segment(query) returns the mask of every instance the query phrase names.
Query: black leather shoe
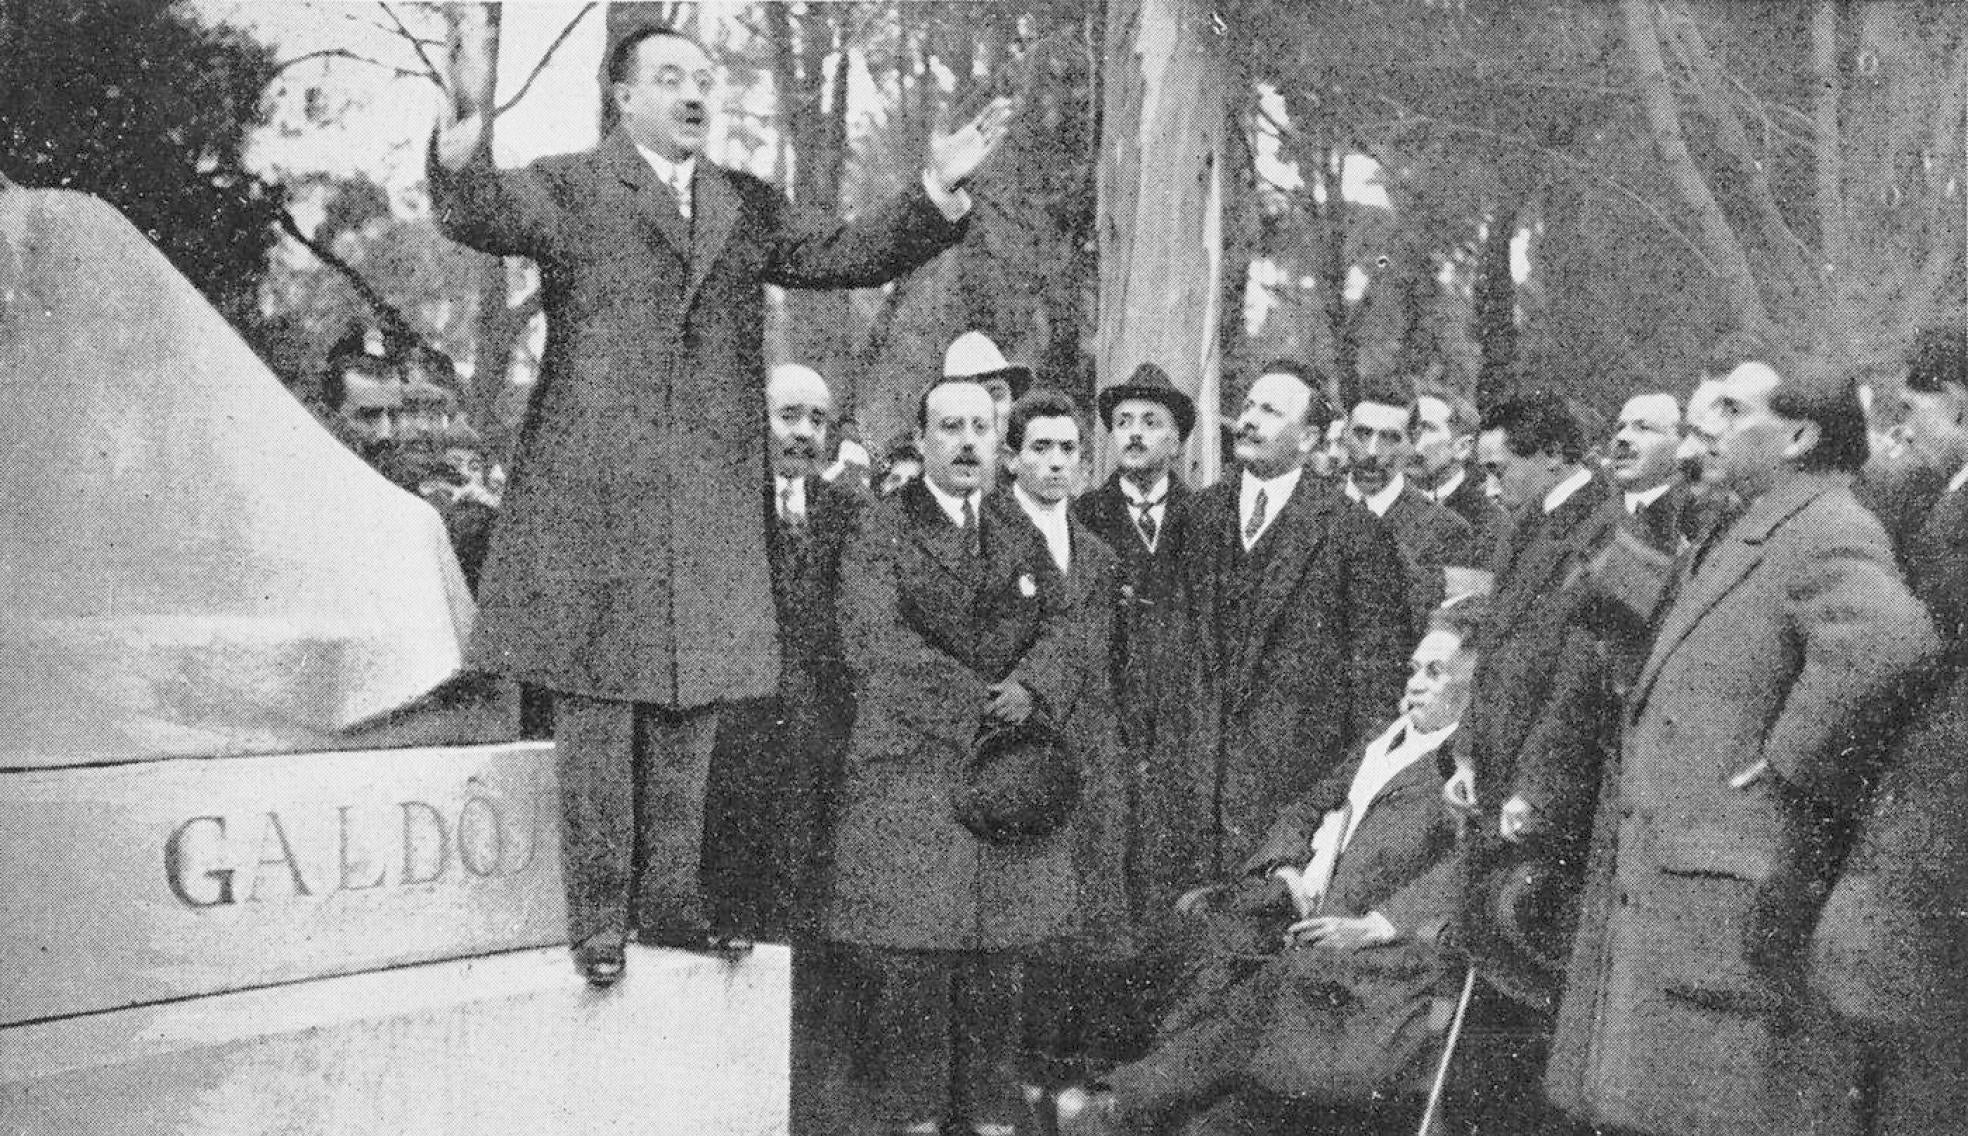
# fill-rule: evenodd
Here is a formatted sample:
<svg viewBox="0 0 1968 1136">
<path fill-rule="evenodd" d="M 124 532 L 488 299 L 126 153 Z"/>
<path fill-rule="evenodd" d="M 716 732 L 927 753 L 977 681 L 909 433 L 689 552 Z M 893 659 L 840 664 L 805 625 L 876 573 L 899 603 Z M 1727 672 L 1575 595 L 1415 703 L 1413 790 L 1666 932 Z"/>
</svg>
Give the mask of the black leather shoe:
<svg viewBox="0 0 1968 1136">
<path fill-rule="evenodd" d="M 590 986 L 600 989 L 613 985 L 625 975 L 626 963 L 624 942 L 620 933 L 604 932 L 589 937 L 573 948 L 574 960 L 577 969 Z"/>
</svg>

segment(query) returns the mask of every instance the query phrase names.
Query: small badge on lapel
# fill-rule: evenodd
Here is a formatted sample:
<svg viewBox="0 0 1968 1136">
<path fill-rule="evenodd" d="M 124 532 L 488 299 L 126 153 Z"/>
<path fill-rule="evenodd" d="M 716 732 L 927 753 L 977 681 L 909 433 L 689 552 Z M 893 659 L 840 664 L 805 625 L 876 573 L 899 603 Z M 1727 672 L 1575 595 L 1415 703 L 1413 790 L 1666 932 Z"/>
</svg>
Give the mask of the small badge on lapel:
<svg viewBox="0 0 1968 1136">
<path fill-rule="evenodd" d="M 1037 596 L 1038 590 L 1036 582 L 1031 574 L 1027 573 L 1020 576 L 1018 582 L 1019 592 L 1025 598 L 1030 599 Z"/>
</svg>

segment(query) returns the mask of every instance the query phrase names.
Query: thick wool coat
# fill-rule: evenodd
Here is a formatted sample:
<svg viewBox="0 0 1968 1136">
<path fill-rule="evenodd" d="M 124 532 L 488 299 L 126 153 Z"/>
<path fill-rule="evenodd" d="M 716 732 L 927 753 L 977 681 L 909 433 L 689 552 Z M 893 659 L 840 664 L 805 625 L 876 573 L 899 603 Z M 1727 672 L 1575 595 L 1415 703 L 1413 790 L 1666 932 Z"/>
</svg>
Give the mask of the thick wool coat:
<svg viewBox="0 0 1968 1136">
<path fill-rule="evenodd" d="M 1553 1101 L 1589 1122 L 1627 1130 L 1722 1136 L 1852 1132 L 1857 1070 L 1841 1031 L 1825 1026 L 1799 997 L 1802 946 L 1836 860 L 1835 833 L 1848 824 L 1858 795 L 1853 755 L 1866 749 L 1869 712 L 1936 654 L 1938 644 L 1926 612 L 1901 581 L 1884 532 L 1838 477 L 1797 474 L 1765 493 L 1683 564 L 1630 702 L 1616 789 L 1608 793 L 1612 897 L 1586 909 L 1567 975 L 1546 1083 Z"/>
<path fill-rule="evenodd" d="M 767 481 L 763 354 L 764 285 L 821 288 L 875 286 L 925 261 L 960 238 L 965 226 L 947 222 L 918 187 L 850 222 L 797 207 L 757 178 L 697 162 L 690 219 L 625 134 L 617 130 L 589 151 L 543 159 L 522 170 L 498 171 L 484 149 L 459 172 L 428 162 L 434 217 L 446 236 L 484 253 L 531 258 L 539 267 L 548 335 L 539 379 L 520 429 L 513 469 L 480 587 L 472 658 L 482 668 L 557 691 L 679 708 L 772 694 L 779 654 L 759 486 Z"/>
</svg>

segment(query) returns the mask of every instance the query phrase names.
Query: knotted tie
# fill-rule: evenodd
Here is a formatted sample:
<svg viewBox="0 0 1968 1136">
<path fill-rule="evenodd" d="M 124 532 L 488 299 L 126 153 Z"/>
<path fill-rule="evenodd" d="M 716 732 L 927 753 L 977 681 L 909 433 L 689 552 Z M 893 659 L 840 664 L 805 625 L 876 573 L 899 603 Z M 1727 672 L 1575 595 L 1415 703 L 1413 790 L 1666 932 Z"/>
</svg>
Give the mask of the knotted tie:
<svg viewBox="0 0 1968 1136">
<path fill-rule="evenodd" d="M 978 555 L 981 549 L 980 535 L 978 528 L 978 520 L 972 498 L 967 494 L 962 500 L 962 527 L 964 531 L 967 551 L 974 556 Z"/>
<path fill-rule="evenodd" d="M 1243 539 L 1246 545 L 1253 543 L 1263 528 L 1267 516 L 1268 500 L 1265 490 L 1260 487 L 1254 499 L 1250 516 L 1243 530 Z"/>
<path fill-rule="evenodd" d="M 779 518 L 786 527 L 796 533 L 803 531 L 806 523 L 805 511 L 796 500 L 794 494 L 797 483 L 788 479 L 781 488 L 778 497 L 778 510 Z"/>
<path fill-rule="evenodd" d="M 1153 552 L 1159 527 L 1152 510 L 1163 502 L 1161 497 L 1156 499 L 1133 502 L 1132 506 L 1137 512 L 1135 523 L 1144 543 L 1149 550 Z"/>
<path fill-rule="evenodd" d="M 690 220 L 692 212 L 691 183 L 681 167 L 675 167 L 666 182 L 672 192 L 681 215 L 686 221 Z"/>
</svg>

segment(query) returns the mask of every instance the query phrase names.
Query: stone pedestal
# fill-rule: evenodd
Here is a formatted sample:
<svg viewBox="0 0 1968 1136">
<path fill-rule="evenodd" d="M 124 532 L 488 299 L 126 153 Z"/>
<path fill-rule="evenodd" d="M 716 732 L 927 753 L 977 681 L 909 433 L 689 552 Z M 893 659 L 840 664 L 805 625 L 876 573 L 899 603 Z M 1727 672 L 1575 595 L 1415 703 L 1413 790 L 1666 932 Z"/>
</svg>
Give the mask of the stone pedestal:
<svg viewBox="0 0 1968 1136">
<path fill-rule="evenodd" d="M 789 961 L 783 949 L 763 948 L 737 961 L 632 948 L 628 979 L 598 994 L 578 979 L 564 946 L 556 796 L 550 745 L 518 744 L 154 762 L 0 772 L 0 1065 L 0 1133 L 205 1133 L 665 1133 L 746 1136 L 786 1129 Z"/>
</svg>

